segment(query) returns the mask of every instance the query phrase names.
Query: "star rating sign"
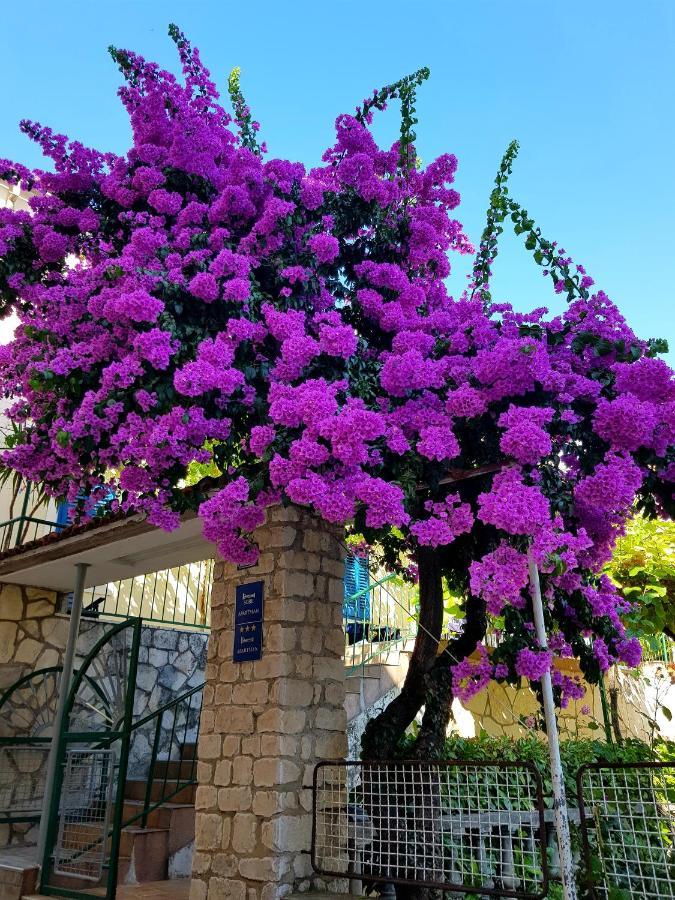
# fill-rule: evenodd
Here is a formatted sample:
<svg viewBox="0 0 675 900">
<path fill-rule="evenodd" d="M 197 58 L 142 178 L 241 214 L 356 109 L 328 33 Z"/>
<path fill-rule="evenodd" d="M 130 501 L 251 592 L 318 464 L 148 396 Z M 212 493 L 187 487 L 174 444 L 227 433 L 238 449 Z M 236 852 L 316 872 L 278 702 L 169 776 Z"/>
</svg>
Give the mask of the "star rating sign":
<svg viewBox="0 0 675 900">
<path fill-rule="evenodd" d="M 262 655 L 262 630 L 263 604 L 263 581 L 237 585 L 235 597 L 235 623 L 233 657 L 234 662 L 254 661 L 260 659 Z"/>
</svg>

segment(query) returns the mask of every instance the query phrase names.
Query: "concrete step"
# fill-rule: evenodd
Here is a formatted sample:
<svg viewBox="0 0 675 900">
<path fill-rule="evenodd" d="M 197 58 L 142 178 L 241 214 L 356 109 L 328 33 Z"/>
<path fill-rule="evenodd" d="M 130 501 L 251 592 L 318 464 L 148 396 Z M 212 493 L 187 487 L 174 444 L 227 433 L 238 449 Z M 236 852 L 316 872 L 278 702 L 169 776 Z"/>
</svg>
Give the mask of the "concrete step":
<svg viewBox="0 0 675 900">
<path fill-rule="evenodd" d="M 192 759 L 184 759 L 182 760 L 173 760 L 169 761 L 163 760 L 157 760 L 155 768 L 155 780 L 163 779 L 166 773 L 168 778 L 175 779 L 188 780 L 196 776 L 196 760 Z"/>
<path fill-rule="evenodd" d="M 151 789 L 151 800 L 155 802 L 160 801 L 164 796 L 169 795 L 180 787 L 180 783 L 173 779 L 167 779 L 165 783 L 164 778 L 153 781 Z M 125 786 L 125 799 L 132 800 L 145 800 L 147 789 L 147 781 L 138 779 L 128 779 Z M 190 785 L 180 788 L 175 795 L 170 798 L 171 802 L 182 804 L 194 804 L 195 790 L 195 785 Z"/>
<path fill-rule="evenodd" d="M 184 760 L 192 759 L 196 758 L 196 743 L 192 743 L 188 742 L 181 746 L 181 759 Z"/>
<path fill-rule="evenodd" d="M 131 884 L 166 880 L 168 870 L 169 842 L 169 828 L 155 829 L 135 829 L 131 827 L 123 830 L 117 884 Z"/>
<path fill-rule="evenodd" d="M 0 900 L 20 900 L 23 896 L 36 890 L 39 871 L 36 859 L 37 855 L 35 848 L 8 847 L 0 851 Z"/>
<path fill-rule="evenodd" d="M 403 683 L 408 668 L 409 656 L 402 655 L 396 664 L 392 662 L 384 662 L 368 665 L 356 669 L 346 677 L 345 688 L 345 708 L 349 723 L 363 711 L 374 704 L 393 689 L 399 689 Z"/>
<path fill-rule="evenodd" d="M 167 803 L 150 812 L 147 823 L 149 827 L 168 829 L 169 836 L 168 845 L 168 854 L 171 856 L 194 841 L 195 831 L 195 814 L 194 805 L 190 804 Z M 124 806 L 124 821 L 128 820 L 142 810 L 143 801 L 126 800 Z M 140 820 L 136 820 L 135 826 L 140 827 Z"/>
</svg>

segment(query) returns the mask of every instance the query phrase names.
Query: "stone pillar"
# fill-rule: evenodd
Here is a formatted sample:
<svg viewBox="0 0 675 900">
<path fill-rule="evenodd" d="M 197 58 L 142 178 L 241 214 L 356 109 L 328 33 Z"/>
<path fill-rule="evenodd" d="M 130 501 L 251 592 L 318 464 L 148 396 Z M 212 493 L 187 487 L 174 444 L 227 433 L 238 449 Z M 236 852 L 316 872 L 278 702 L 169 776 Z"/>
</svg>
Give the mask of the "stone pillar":
<svg viewBox="0 0 675 900">
<path fill-rule="evenodd" d="M 343 565 L 338 531 L 297 507 L 275 507 L 255 536 L 261 553 L 257 566 L 242 570 L 221 562 L 215 565 L 212 599 L 212 617 L 198 751 L 198 786 L 196 794 L 196 840 L 190 900 L 277 900 L 296 890 L 307 891 L 318 883 L 312 880 L 309 851 L 311 838 L 311 782 L 315 761 L 346 756 L 346 727 L 342 621 Z M 264 581 L 263 655 L 260 661 L 240 663 L 232 662 L 235 587 L 240 583 Z"/>
</svg>

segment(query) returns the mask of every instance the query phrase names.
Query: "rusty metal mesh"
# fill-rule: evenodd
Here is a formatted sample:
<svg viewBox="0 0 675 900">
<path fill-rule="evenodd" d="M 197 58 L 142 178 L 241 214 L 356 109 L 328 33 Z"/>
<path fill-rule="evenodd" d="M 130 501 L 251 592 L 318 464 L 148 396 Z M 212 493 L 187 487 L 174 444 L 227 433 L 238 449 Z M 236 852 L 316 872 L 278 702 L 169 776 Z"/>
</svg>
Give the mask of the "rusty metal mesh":
<svg viewBox="0 0 675 900">
<path fill-rule="evenodd" d="M 315 770 L 312 854 L 314 868 L 320 873 L 365 881 L 409 883 L 452 891 L 473 891 L 484 894 L 535 898 L 545 896 L 547 885 L 544 819 L 541 783 L 537 771 L 526 764 L 398 761 L 383 763 L 320 763 Z"/>
<path fill-rule="evenodd" d="M 638 764 L 596 765 L 581 767 L 577 777 L 582 833 L 589 881 L 598 900 L 632 898 L 656 900 L 675 897 L 675 765 L 642 763 Z"/>
</svg>

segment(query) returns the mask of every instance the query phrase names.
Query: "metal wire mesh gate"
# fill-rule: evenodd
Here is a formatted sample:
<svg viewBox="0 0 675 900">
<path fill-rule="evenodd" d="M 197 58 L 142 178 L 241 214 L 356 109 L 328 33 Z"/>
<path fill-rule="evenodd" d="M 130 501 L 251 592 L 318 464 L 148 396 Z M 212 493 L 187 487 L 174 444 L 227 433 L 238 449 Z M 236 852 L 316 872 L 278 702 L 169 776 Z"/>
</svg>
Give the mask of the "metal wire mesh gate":
<svg viewBox="0 0 675 900">
<path fill-rule="evenodd" d="M 115 754 L 111 749 L 100 750 L 75 749 L 66 751 L 64 766 L 57 836 L 54 849 L 53 870 L 55 874 L 97 882 L 101 878 L 107 859 L 108 829 L 110 824 Z"/>
<path fill-rule="evenodd" d="M 388 762 L 322 762 L 315 768 L 313 788 L 314 806 L 312 837 L 312 863 L 317 872 L 333 877 L 434 887 L 442 890 L 508 897 L 541 898 L 546 895 L 548 884 L 543 796 L 541 779 L 536 769 L 526 763 L 496 763 L 396 761 Z"/>
<path fill-rule="evenodd" d="M 658 763 L 638 763 L 634 764 L 600 764 L 583 766 L 576 775 L 583 845 L 589 889 L 598 900 L 628 900 L 632 898 L 675 898 L 675 765 Z"/>
<path fill-rule="evenodd" d="M 49 895 L 110 900 L 115 896 L 122 824 L 124 792 L 132 728 L 133 706 L 141 628 L 141 619 L 130 619 L 112 628 L 92 649 L 75 675 L 68 696 L 63 731 L 57 736 L 58 744 L 54 799 L 49 815 L 47 838 L 41 876 L 41 893 Z M 103 710 L 82 701 L 82 694 L 94 676 L 99 689 L 112 698 Z M 106 659 L 104 669 L 99 671 L 102 659 Z"/>
</svg>

